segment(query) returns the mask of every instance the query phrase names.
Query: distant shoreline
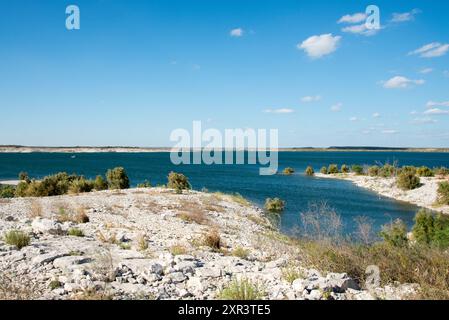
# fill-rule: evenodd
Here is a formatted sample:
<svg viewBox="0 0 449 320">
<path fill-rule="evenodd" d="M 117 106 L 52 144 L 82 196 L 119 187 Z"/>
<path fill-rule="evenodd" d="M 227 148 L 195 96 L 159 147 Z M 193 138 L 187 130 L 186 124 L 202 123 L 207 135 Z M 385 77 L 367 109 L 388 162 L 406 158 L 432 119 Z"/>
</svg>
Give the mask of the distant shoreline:
<svg viewBox="0 0 449 320">
<path fill-rule="evenodd" d="M 123 147 L 119 146 L 91 147 L 80 146 L 66 147 L 57 147 L 11 146 L 0 146 L 0 153 L 142 153 L 165 152 L 170 152 L 172 148 L 166 147 Z M 447 153 L 449 152 L 449 148 L 402 148 L 380 147 L 330 147 L 326 148 L 300 147 L 294 148 L 280 148 L 276 151 L 287 152 L 434 152 Z M 191 151 L 200 151 L 200 149 L 191 149 Z"/>
</svg>

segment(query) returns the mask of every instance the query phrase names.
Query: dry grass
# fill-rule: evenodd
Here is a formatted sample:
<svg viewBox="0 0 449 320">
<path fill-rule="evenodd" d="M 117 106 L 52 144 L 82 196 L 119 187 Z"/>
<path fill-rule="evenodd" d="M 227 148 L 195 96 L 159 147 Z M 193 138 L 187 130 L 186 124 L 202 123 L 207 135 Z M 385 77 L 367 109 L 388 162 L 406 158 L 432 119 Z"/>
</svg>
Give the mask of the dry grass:
<svg viewBox="0 0 449 320">
<path fill-rule="evenodd" d="M 195 202 L 181 201 L 178 209 L 180 212 L 176 215 L 181 219 L 190 223 L 196 223 L 202 225 L 209 225 L 210 221 L 207 216 L 207 213 L 201 205 Z"/>
<path fill-rule="evenodd" d="M 203 244 L 213 249 L 214 250 L 218 250 L 220 249 L 222 245 L 222 241 L 220 236 L 217 230 L 215 229 L 211 229 L 208 233 L 204 235 L 203 240 Z"/>
<path fill-rule="evenodd" d="M 145 235 L 143 234 L 139 234 L 136 239 L 136 241 L 137 247 L 139 251 L 146 251 L 148 248 L 148 242 Z"/>
<path fill-rule="evenodd" d="M 182 255 L 187 254 L 188 250 L 187 249 L 184 245 L 176 244 L 178 245 L 174 245 L 169 248 L 169 252 L 173 255 L 175 256 L 178 255 Z"/>
<path fill-rule="evenodd" d="M 39 217 L 43 218 L 42 217 L 44 216 L 43 212 L 43 208 L 40 202 L 35 200 L 36 201 L 32 201 L 30 205 L 30 210 L 28 216 L 32 219 Z"/>
<path fill-rule="evenodd" d="M 239 246 L 233 250 L 231 254 L 234 256 L 238 257 L 242 259 L 248 259 L 250 252 L 250 250 Z"/>
<path fill-rule="evenodd" d="M 102 232 L 103 231 L 98 231 L 97 234 L 97 239 L 102 242 L 104 243 L 113 244 L 117 244 L 119 243 L 116 237 L 116 234 L 113 232 L 108 235 Z"/>
<path fill-rule="evenodd" d="M 86 213 L 86 208 L 82 207 L 78 207 L 73 213 L 69 207 L 65 206 L 61 206 L 63 207 L 59 207 L 58 213 L 56 217 L 56 220 L 61 223 L 68 222 L 72 222 L 80 224 L 89 222 L 89 218 L 87 214 Z"/>
<path fill-rule="evenodd" d="M 32 279 L 26 275 L 18 275 L 6 270 L 10 270 L 13 268 L 6 268 L 0 272 L 0 300 L 29 300 L 36 299 L 40 297 L 42 293 L 40 289 Z"/>
</svg>

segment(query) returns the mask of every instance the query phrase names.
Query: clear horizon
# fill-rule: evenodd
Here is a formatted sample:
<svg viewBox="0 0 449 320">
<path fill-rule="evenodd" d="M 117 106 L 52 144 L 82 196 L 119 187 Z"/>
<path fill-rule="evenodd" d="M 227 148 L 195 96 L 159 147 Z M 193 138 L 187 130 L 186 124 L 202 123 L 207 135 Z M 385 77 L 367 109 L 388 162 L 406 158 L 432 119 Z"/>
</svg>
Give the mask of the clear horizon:
<svg viewBox="0 0 449 320">
<path fill-rule="evenodd" d="M 449 142 L 449 3 L 444 1 L 331 1 L 182 1 L 178 0 L 142 2 L 93 0 L 72 2 L 80 8 L 80 30 L 66 30 L 66 1 L 5 0 L 0 3 L 0 145 L 47 146 L 126 146 L 156 148 L 171 147 L 170 132 L 176 128 L 192 129 L 192 121 L 202 121 L 204 126 L 221 130 L 228 128 L 279 129 L 280 148 L 346 146 L 372 146 L 406 148 L 448 148 Z M 374 31 L 364 28 L 364 9 L 372 3 L 380 8 L 381 28 Z"/>
</svg>

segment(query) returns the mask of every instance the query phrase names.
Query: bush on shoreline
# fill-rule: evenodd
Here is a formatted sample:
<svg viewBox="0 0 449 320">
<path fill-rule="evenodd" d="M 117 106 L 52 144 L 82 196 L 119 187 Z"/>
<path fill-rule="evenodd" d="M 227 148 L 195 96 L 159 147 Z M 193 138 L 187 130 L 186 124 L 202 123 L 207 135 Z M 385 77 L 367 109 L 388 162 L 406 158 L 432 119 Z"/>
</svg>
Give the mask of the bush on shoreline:
<svg viewBox="0 0 449 320">
<path fill-rule="evenodd" d="M 375 165 L 376 166 L 372 166 L 368 168 L 368 175 L 372 177 L 378 176 L 379 174 L 380 169 L 379 166 Z"/>
<path fill-rule="evenodd" d="M 405 190 L 412 190 L 418 188 L 420 185 L 420 178 L 414 174 L 406 171 L 399 174 L 396 180 L 397 185 L 400 189 Z"/>
<path fill-rule="evenodd" d="M 314 171 L 313 167 L 309 166 L 308 166 L 305 171 L 305 174 L 308 176 L 312 176 L 314 175 Z"/>
<path fill-rule="evenodd" d="M 418 176 L 423 177 L 432 177 L 434 176 L 434 172 L 428 167 L 424 166 L 422 166 L 418 168 L 417 171 Z"/>
<path fill-rule="evenodd" d="M 342 173 L 349 173 L 350 171 L 349 167 L 345 164 L 344 163 L 341 167 L 341 169 L 340 169 Z"/>
<path fill-rule="evenodd" d="M 108 170 L 106 174 L 106 177 L 109 189 L 128 189 L 130 186 L 129 179 L 125 170 L 123 167 L 116 167 L 116 168 Z"/>
<path fill-rule="evenodd" d="M 330 164 L 327 171 L 330 174 L 337 174 L 339 173 L 338 166 L 335 164 Z"/>
<path fill-rule="evenodd" d="M 323 174 L 328 174 L 328 172 L 327 167 L 323 166 L 320 170 L 320 173 Z"/>
<path fill-rule="evenodd" d="M 191 186 L 186 176 L 180 173 L 177 173 L 173 171 L 169 173 L 167 187 L 173 189 L 178 193 L 180 194 L 184 190 L 190 190 Z"/>
<path fill-rule="evenodd" d="M 279 213 L 283 211 L 285 207 L 285 202 L 282 200 L 278 198 L 267 198 L 265 202 L 264 208 L 269 212 L 275 213 Z"/>
<path fill-rule="evenodd" d="M 288 167 L 284 169 L 283 172 L 284 175 L 292 175 L 295 171 L 293 168 L 289 167 Z"/>
<path fill-rule="evenodd" d="M 353 173 L 354 172 L 357 175 L 363 175 L 364 171 L 363 166 L 359 165 L 352 165 L 351 169 Z"/>
</svg>

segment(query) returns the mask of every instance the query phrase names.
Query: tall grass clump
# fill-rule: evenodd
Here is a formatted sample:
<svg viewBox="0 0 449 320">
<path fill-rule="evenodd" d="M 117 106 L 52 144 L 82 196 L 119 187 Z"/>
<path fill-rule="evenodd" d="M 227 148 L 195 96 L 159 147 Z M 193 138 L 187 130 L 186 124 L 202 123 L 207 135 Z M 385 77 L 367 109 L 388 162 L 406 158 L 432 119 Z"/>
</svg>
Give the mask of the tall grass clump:
<svg viewBox="0 0 449 320">
<path fill-rule="evenodd" d="M 396 172 L 396 167 L 392 165 L 388 164 L 386 164 L 382 166 L 379 171 L 379 176 L 386 178 L 389 178 L 395 176 Z"/>
<path fill-rule="evenodd" d="M 343 173 L 348 173 L 350 172 L 350 168 L 345 164 L 344 163 L 341 167 L 340 171 Z"/>
<path fill-rule="evenodd" d="M 226 300 L 260 300 L 264 298 L 266 294 L 264 290 L 257 284 L 248 279 L 244 278 L 239 280 L 234 280 L 221 290 L 218 295 L 219 299 Z"/>
<path fill-rule="evenodd" d="M 420 185 L 420 178 L 414 174 L 410 172 L 403 172 L 398 175 L 398 176 L 396 180 L 396 183 L 399 188 L 403 190 L 412 190 L 418 188 Z"/>
<path fill-rule="evenodd" d="M 21 231 L 15 230 L 9 230 L 11 231 L 6 232 L 4 236 L 4 240 L 6 244 L 12 245 L 16 246 L 19 250 L 24 247 L 29 245 L 30 243 L 30 237 L 25 233 Z"/>
<path fill-rule="evenodd" d="M 279 213 L 283 211 L 285 207 L 285 202 L 282 200 L 278 198 L 267 198 L 265 202 L 264 208 L 269 212 L 275 213 Z"/>
<path fill-rule="evenodd" d="M 96 191 L 108 190 L 108 184 L 106 180 L 101 175 L 97 175 L 93 183 L 93 186 Z"/>
<path fill-rule="evenodd" d="M 191 186 L 186 176 L 180 173 L 173 172 L 169 172 L 167 187 L 173 189 L 178 193 L 182 193 L 183 190 L 187 190 L 191 189 Z"/>
<path fill-rule="evenodd" d="M 108 170 L 106 174 L 107 184 L 108 182 L 108 188 L 113 190 L 120 189 L 128 189 L 130 185 L 129 179 L 127 174 L 124 168 L 122 167 L 116 167 L 116 168 Z"/>
</svg>

